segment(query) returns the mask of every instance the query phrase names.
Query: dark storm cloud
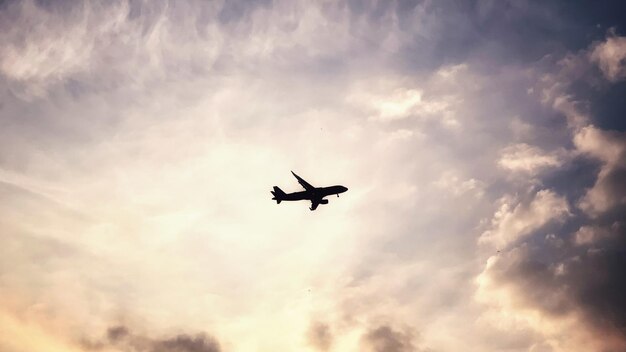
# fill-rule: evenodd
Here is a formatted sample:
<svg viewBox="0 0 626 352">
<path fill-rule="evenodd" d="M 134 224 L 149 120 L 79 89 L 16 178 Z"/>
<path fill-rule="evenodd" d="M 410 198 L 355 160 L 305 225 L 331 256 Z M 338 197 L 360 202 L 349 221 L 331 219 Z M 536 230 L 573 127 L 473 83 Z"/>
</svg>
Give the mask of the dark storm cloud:
<svg viewBox="0 0 626 352">
<path fill-rule="evenodd" d="M 129 335 L 129 330 L 124 326 L 116 326 L 109 328 L 107 331 L 107 339 L 112 342 L 114 342 L 124 338 Z"/>
<path fill-rule="evenodd" d="M 327 351 L 331 347 L 333 340 L 333 335 L 330 326 L 324 323 L 319 322 L 315 322 L 310 325 L 309 331 L 307 335 L 308 341 L 310 345 L 321 351 Z"/>
<path fill-rule="evenodd" d="M 369 329 L 361 338 L 362 345 L 367 352 L 413 352 L 424 351 L 415 345 L 413 334 L 411 332 L 399 331 L 388 325 L 382 325 Z"/>
<path fill-rule="evenodd" d="M 94 342 L 83 342 L 83 346 L 88 349 L 97 351 L 106 347 L 113 347 L 124 352 L 130 351 L 137 352 L 221 352 L 220 344 L 212 337 L 203 334 L 191 335 L 181 334 L 167 338 L 152 338 L 139 334 L 134 333 L 125 326 L 121 325 L 111 327 L 107 330 L 105 340 Z"/>
<path fill-rule="evenodd" d="M 219 352 L 220 350 L 219 344 L 212 338 L 201 335 L 192 336 L 184 335 L 179 335 L 175 337 L 163 340 L 156 341 L 153 348 L 154 352 Z"/>
<path fill-rule="evenodd" d="M 613 219 L 603 219 L 602 224 L 594 221 L 583 226 L 591 226 L 588 231 L 603 231 L 602 238 L 589 245 L 576 245 L 573 233 L 557 233 L 555 237 L 558 241 L 539 243 L 540 237 L 546 238 L 546 233 L 537 233 L 538 239 L 536 244 L 528 243 L 502 255 L 498 260 L 498 264 L 492 273 L 494 278 L 503 285 L 512 285 L 519 294 L 523 305 L 540 309 L 550 315 L 559 316 L 574 312 L 581 312 L 585 318 L 589 328 L 600 331 L 604 330 L 617 332 L 626 338 L 626 306 L 624 298 L 626 294 L 626 225 Z"/>
</svg>

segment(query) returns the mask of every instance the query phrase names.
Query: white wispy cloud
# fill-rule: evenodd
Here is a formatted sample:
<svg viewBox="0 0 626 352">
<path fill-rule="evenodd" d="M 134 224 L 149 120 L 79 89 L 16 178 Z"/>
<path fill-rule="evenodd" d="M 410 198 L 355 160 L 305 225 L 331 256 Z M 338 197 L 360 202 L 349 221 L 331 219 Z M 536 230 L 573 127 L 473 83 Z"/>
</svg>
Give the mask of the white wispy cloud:
<svg viewBox="0 0 626 352">
<path fill-rule="evenodd" d="M 565 162 L 566 152 L 563 150 L 558 150 L 554 152 L 548 153 L 535 146 L 522 143 L 509 146 L 503 149 L 501 157 L 498 161 L 500 167 L 516 172 L 524 172 L 532 175 L 537 173 L 543 169 L 553 168 L 561 166 Z"/>
</svg>

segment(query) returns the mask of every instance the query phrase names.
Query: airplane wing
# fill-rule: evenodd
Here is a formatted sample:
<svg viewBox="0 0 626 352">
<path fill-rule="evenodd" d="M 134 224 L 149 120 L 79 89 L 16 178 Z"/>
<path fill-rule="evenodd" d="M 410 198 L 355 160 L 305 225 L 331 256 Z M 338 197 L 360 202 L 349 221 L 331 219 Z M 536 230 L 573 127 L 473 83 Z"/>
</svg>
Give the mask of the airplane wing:
<svg viewBox="0 0 626 352">
<path fill-rule="evenodd" d="M 291 171 L 292 173 L 298 181 L 307 191 L 314 190 L 315 188 L 310 184 L 297 175 L 292 171 Z"/>
<path fill-rule="evenodd" d="M 317 208 L 320 203 L 315 200 L 313 200 L 312 199 L 311 204 L 310 210 L 313 211 Z"/>
</svg>

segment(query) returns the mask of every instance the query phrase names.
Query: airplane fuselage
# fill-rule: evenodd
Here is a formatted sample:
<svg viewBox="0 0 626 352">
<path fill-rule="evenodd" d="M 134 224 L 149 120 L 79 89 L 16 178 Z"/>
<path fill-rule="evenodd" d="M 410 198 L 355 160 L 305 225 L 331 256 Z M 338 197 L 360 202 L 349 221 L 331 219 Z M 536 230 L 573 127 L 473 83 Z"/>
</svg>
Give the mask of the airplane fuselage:
<svg viewBox="0 0 626 352">
<path fill-rule="evenodd" d="M 298 192 L 288 193 L 282 196 L 280 200 L 287 201 L 312 200 L 317 200 L 324 204 L 320 201 L 325 197 L 332 195 L 338 195 L 342 193 L 347 191 L 346 187 L 339 185 L 334 186 L 316 188 L 310 191 L 308 190 Z"/>
</svg>

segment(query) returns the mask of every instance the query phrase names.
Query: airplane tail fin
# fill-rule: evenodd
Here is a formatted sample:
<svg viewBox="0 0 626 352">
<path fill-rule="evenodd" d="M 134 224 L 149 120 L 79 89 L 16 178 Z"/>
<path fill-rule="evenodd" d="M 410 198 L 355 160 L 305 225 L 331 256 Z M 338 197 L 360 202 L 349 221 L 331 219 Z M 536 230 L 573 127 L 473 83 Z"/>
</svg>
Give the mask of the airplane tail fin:
<svg viewBox="0 0 626 352">
<path fill-rule="evenodd" d="M 276 200 L 277 204 L 281 204 L 279 203 L 283 200 L 283 196 L 286 194 L 279 188 L 280 187 L 274 186 L 272 191 L 271 192 L 274 197 L 273 196 L 272 200 Z"/>
</svg>

